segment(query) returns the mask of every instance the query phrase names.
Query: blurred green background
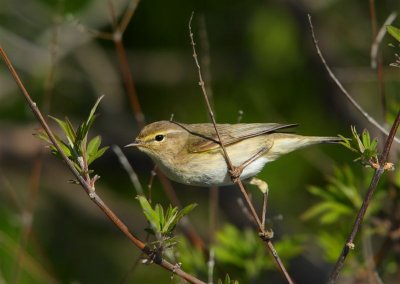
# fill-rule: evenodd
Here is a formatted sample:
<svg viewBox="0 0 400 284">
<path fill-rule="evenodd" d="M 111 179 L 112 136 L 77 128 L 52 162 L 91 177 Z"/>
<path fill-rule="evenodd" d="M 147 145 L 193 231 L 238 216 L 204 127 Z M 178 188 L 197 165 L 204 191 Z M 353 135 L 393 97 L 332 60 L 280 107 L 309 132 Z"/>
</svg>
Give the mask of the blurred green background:
<svg viewBox="0 0 400 284">
<path fill-rule="evenodd" d="M 172 113 L 175 120 L 187 123 L 206 122 L 208 115 L 199 86 L 189 38 L 188 23 L 191 13 L 195 11 L 193 26 L 200 60 L 208 54 L 210 60 L 208 81 L 218 122 L 235 123 L 242 111 L 242 122 L 266 122 L 299 123 L 296 133 L 325 136 L 350 135 L 350 124 L 360 129 L 367 127 L 374 135 L 378 135 L 344 98 L 328 76 L 316 53 L 308 24 L 307 13 L 311 13 L 321 49 L 334 72 L 358 102 L 376 119 L 383 122 L 399 109 L 399 72 L 387 65 L 394 60 L 394 49 L 387 44 L 394 41 L 385 36 L 381 46 L 388 113 L 382 109 L 376 71 L 370 68 L 370 53 L 372 40 L 370 8 L 367 1 L 305 1 L 167 1 L 156 0 L 140 2 L 123 36 L 133 79 L 146 122 L 169 119 Z M 0 283 L 135 283 L 170 282 L 170 273 L 157 266 L 140 265 L 131 271 L 140 253 L 111 223 L 78 186 L 68 183 L 72 176 L 63 163 L 49 155 L 42 142 L 31 135 L 39 127 L 4 64 L 0 66 Z M 45 113 L 62 118 L 67 115 L 75 125 L 84 119 L 99 96 L 105 93 L 92 134 L 101 135 L 105 145 L 125 145 L 131 142 L 139 131 L 123 83 L 113 42 L 96 38 L 88 29 L 106 32 L 112 31 L 111 8 L 119 20 L 131 1 L 50 1 L 0 0 L 0 45 L 5 49 L 31 95 Z M 317 201 L 306 191 L 309 185 L 323 186 L 336 167 L 353 166 L 353 155 L 341 146 L 323 145 L 293 153 L 267 165 L 259 176 L 268 182 L 270 190 L 267 216 L 271 219 L 277 240 L 301 234 L 303 250 L 294 259 L 284 260 L 297 283 L 320 283 L 325 280 L 331 268 L 313 239 L 319 222 L 300 220 L 299 216 Z M 97 192 L 134 232 L 144 240 L 146 223 L 135 197 L 133 186 L 114 153 L 110 150 L 94 164 L 94 171 L 102 177 L 97 183 Z M 198 207 L 190 214 L 191 223 L 208 244 L 210 239 L 209 189 L 193 188 L 173 183 L 174 187 L 183 204 L 198 203 Z M 219 190 L 219 209 L 216 217 L 219 229 L 228 221 L 240 228 L 249 227 L 249 222 L 235 200 L 241 196 L 237 187 L 226 187 Z M 133 149 L 123 149 L 145 188 L 151 175 L 152 163 L 146 156 Z M 399 2 L 386 0 L 375 3 L 378 29 L 392 11 L 399 11 Z M 284 282 L 273 267 L 250 281 Z M 157 178 L 153 185 L 153 201 L 165 205 L 169 203 Z M 261 193 L 251 189 L 257 208 L 261 206 Z M 205 30 L 208 36 L 209 53 L 201 36 Z M 17 263 L 22 263 L 22 273 L 16 277 Z M 31 234 L 26 241 L 26 227 L 32 224 Z M 26 243 L 26 253 L 20 253 L 20 244 Z"/>
</svg>

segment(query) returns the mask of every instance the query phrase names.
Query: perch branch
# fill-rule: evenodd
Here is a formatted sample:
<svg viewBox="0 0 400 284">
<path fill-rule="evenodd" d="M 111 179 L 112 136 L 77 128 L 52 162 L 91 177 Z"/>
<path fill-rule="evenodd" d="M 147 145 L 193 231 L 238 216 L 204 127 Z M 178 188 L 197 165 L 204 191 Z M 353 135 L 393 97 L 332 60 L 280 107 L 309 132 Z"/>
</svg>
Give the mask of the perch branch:
<svg viewBox="0 0 400 284">
<path fill-rule="evenodd" d="M 71 171 L 90 198 L 107 216 L 130 241 L 137 247 L 146 254 L 150 256 L 153 254 L 153 251 L 134 235 L 129 230 L 127 227 L 117 216 L 102 200 L 97 194 L 92 186 L 85 181 L 65 154 L 58 144 L 51 130 L 39 109 L 28 93 L 14 68 L 4 50 L 0 46 L 0 54 L 19 88 L 27 101 L 29 106 L 51 141 L 56 148 Z M 176 274 L 186 280 L 192 283 L 204 283 L 204 282 L 185 272 L 180 268 L 163 259 L 161 259 L 155 263 Z"/>
</svg>

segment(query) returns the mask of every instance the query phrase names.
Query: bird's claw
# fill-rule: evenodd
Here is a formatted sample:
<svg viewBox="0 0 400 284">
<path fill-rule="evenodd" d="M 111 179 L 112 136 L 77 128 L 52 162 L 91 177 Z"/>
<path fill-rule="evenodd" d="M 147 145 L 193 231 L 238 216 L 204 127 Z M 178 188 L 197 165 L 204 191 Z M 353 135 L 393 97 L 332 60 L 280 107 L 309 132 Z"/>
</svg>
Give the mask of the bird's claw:
<svg viewBox="0 0 400 284">
<path fill-rule="evenodd" d="M 238 181 L 243 171 L 243 167 L 239 166 L 240 167 L 235 167 L 231 170 L 229 172 L 231 176 L 232 182 L 235 183 Z"/>
<path fill-rule="evenodd" d="M 274 233 L 271 228 L 270 230 L 262 231 L 264 232 L 259 232 L 259 236 L 263 241 L 267 241 L 271 240 L 274 236 Z"/>
</svg>

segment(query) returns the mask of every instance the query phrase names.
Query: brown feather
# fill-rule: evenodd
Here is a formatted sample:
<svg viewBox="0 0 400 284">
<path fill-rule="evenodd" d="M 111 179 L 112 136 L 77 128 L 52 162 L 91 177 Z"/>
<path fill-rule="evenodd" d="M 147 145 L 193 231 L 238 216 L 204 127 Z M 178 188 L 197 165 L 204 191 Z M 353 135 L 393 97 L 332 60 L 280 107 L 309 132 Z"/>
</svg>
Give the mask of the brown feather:
<svg viewBox="0 0 400 284">
<path fill-rule="evenodd" d="M 233 128 L 231 124 L 217 124 L 217 128 L 221 138 L 225 146 L 228 146 L 246 139 L 262 135 L 274 133 L 279 130 L 297 126 L 297 124 L 260 123 L 254 123 L 250 124 L 235 124 Z M 189 153 L 200 153 L 214 150 L 219 148 L 218 138 L 215 132 L 214 127 L 211 123 L 197 124 L 192 124 L 192 125 L 173 122 L 186 130 L 191 134 L 188 139 L 187 145 Z"/>
</svg>

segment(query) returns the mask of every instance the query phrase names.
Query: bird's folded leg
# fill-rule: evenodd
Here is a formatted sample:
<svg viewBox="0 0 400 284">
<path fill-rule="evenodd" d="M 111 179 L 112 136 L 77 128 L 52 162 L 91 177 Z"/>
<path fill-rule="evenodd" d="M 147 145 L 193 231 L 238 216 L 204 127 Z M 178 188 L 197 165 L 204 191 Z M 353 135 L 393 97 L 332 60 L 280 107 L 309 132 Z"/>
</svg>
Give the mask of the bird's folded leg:
<svg viewBox="0 0 400 284">
<path fill-rule="evenodd" d="M 274 237 L 274 233 L 271 228 L 270 230 L 264 231 L 259 233 L 259 237 L 264 241 L 268 241 L 272 239 Z"/>
</svg>

